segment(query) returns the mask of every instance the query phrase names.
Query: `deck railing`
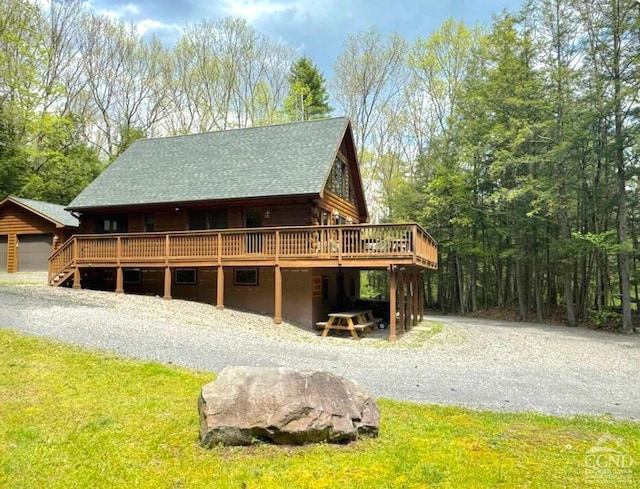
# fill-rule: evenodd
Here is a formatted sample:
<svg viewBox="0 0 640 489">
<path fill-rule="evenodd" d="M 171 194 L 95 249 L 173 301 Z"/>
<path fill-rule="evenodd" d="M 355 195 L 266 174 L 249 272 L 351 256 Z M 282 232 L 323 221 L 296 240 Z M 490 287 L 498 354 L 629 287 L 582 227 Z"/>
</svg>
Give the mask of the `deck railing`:
<svg viewBox="0 0 640 489">
<path fill-rule="evenodd" d="M 74 258 L 73 254 L 76 248 L 74 238 L 72 237 L 61 246 L 49 257 L 48 264 L 48 275 L 49 283 L 57 275 L 74 264 Z"/>
<path fill-rule="evenodd" d="M 96 264 L 100 266 L 155 265 L 162 264 L 173 266 L 182 263 L 222 264 L 244 260 L 253 264 L 301 260 L 322 261 L 337 261 L 341 263 L 356 261 L 365 265 L 367 261 L 376 260 L 377 267 L 381 261 L 387 260 L 391 263 L 410 263 L 427 268 L 437 268 L 437 242 L 417 224 L 393 224 L 377 225 L 365 224 L 360 225 L 261 228 L 174 232 L 85 235 L 75 235 L 60 247 L 49 259 L 50 280 L 70 266 Z"/>
</svg>

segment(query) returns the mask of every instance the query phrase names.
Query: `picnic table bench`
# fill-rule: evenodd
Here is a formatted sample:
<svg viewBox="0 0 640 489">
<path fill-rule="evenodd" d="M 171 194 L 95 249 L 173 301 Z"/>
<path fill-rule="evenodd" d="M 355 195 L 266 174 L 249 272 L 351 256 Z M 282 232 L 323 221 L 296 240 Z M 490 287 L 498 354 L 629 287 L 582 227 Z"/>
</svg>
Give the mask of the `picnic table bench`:
<svg viewBox="0 0 640 489">
<path fill-rule="evenodd" d="M 326 337 L 330 330 L 346 330 L 350 331 L 352 338 L 357 340 L 360 339 L 358 335 L 358 331 L 364 331 L 373 327 L 380 323 L 383 319 L 374 317 L 372 310 L 358 310 L 356 311 L 347 311 L 330 313 L 328 321 L 316 323 L 317 326 L 323 328 L 321 336 Z"/>
</svg>

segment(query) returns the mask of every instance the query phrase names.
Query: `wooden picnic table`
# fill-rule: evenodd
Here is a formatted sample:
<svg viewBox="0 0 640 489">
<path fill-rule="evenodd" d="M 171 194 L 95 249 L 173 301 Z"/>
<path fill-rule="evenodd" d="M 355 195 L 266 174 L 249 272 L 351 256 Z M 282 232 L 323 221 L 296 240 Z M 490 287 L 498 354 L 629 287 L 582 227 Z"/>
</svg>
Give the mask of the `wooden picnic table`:
<svg viewBox="0 0 640 489">
<path fill-rule="evenodd" d="M 358 331 L 363 331 L 376 325 L 382 320 L 374 317 L 372 310 L 356 310 L 349 311 L 330 313 L 328 321 L 324 325 L 321 337 L 326 337 L 330 330 L 349 330 L 353 339 L 359 340 Z"/>
</svg>

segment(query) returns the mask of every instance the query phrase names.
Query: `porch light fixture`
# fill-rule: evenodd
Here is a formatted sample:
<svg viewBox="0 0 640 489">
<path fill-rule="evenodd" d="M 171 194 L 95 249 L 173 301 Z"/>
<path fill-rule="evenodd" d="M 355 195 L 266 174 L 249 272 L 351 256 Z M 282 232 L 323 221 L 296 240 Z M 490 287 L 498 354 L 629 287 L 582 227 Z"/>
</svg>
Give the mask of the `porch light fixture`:
<svg viewBox="0 0 640 489">
<path fill-rule="evenodd" d="M 338 219 L 340 214 L 338 210 L 334 209 L 332 212 L 332 217 L 333 215 L 334 219 Z"/>
<path fill-rule="evenodd" d="M 270 213 L 269 209 L 267 209 L 264 214 L 264 218 L 266 219 L 270 219 Z"/>
</svg>

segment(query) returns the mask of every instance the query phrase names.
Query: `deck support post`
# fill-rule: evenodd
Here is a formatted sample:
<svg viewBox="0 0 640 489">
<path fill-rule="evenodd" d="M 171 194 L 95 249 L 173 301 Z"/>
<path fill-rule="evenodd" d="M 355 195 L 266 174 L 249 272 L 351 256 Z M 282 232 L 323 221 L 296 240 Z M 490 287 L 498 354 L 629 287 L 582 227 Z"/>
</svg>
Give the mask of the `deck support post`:
<svg viewBox="0 0 640 489">
<path fill-rule="evenodd" d="M 168 266 L 166 266 L 164 272 L 164 294 L 163 298 L 167 300 L 172 299 L 171 292 L 172 279 L 171 274 L 171 268 Z"/>
<path fill-rule="evenodd" d="M 419 295 L 418 291 L 419 285 L 418 283 L 419 275 L 417 268 L 412 268 L 412 297 L 413 301 L 412 310 L 413 315 L 412 318 L 412 326 L 415 326 L 419 323 L 418 318 L 419 314 L 418 309 L 418 299 Z"/>
<path fill-rule="evenodd" d="M 71 286 L 75 289 L 80 289 L 81 287 L 81 276 L 79 267 L 76 264 L 73 273 L 73 286 Z"/>
<path fill-rule="evenodd" d="M 124 292 L 123 285 L 123 270 L 121 266 L 116 267 L 116 284 L 115 293 L 119 294 Z"/>
<path fill-rule="evenodd" d="M 122 239 L 120 235 L 116 239 L 116 262 L 117 266 L 116 271 L 116 282 L 115 293 L 124 293 L 123 286 L 123 271 L 120 263 L 122 252 Z"/>
<path fill-rule="evenodd" d="M 406 333 L 406 324 L 405 291 L 405 272 L 404 268 L 399 268 L 398 273 L 397 285 L 398 293 L 399 320 L 398 326 L 398 330 L 402 333 Z"/>
<path fill-rule="evenodd" d="M 412 274 L 413 272 L 411 268 L 407 267 L 405 278 L 406 296 L 406 302 L 405 311 L 406 309 L 405 318 L 405 331 L 411 330 L 412 322 L 413 305 L 412 300 Z"/>
<path fill-rule="evenodd" d="M 282 315 L 282 275 L 281 268 L 278 264 L 274 268 L 275 274 L 275 278 L 274 282 L 275 286 L 275 293 L 274 316 L 274 320 L 273 318 L 275 324 L 281 324 L 283 320 Z"/>
<path fill-rule="evenodd" d="M 216 297 L 216 307 L 219 311 L 224 309 L 224 270 L 222 265 L 217 266 L 217 274 Z"/>
<path fill-rule="evenodd" d="M 417 323 L 417 284 L 416 273 L 417 275 L 416 269 L 412 267 L 411 272 L 411 326 L 414 327 Z"/>
<path fill-rule="evenodd" d="M 405 329 L 406 331 L 410 330 L 413 325 L 414 304 L 413 299 L 413 267 L 407 267 L 406 286 L 406 311 L 407 309 L 406 318 L 406 324 Z"/>
<path fill-rule="evenodd" d="M 419 323 L 424 319 L 424 304 L 425 298 L 424 279 L 424 275 L 421 271 L 418 274 L 418 311 Z"/>
<path fill-rule="evenodd" d="M 77 239 L 74 238 L 73 242 L 72 257 L 74 267 L 73 280 L 73 289 L 81 289 L 81 277 L 80 270 L 78 264 L 78 254 L 79 252 Z"/>
<path fill-rule="evenodd" d="M 392 342 L 397 340 L 397 325 L 396 320 L 397 304 L 396 300 L 397 288 L 397 270 L 395 266 L 391 264 L 390 269 L 390 292 L 389 296 L 390 300 L 390 306 L 389 337 L 389 341 Z"/>
</svg>

